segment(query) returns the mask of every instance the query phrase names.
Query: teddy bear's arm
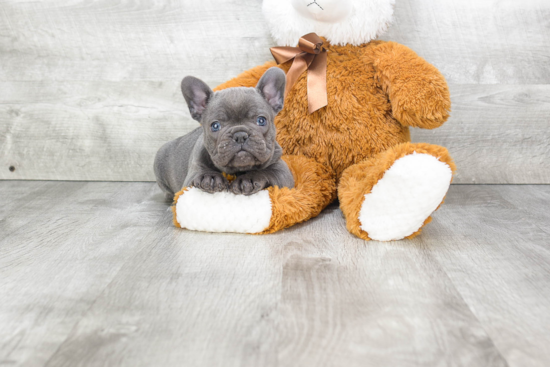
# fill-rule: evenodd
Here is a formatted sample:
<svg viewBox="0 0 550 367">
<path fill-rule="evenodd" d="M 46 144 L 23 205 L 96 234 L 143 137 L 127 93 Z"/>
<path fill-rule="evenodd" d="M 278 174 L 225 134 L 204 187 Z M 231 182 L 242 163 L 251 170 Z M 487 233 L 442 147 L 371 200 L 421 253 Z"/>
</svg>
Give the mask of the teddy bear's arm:
<svg viewBox="0 0 550 367">
<path fill-rule="evenodd" d="M 402 125 L 431 129 L 439 127 L 448 119 L 451 106 L 450 96 L 447 84 L 442 74 L 432 65 L 427 62 L 410 49 L 405 46 L 392 42 L 385 42 L 375 47 L 372 54 L 375 70 L 375 77 L 387 94 L 391 102 L 393 115 Z"/>
<path fill-rule="evenodd" d="M 276 66 L 276 64 L 273 60 L 262 65 L 257 66 L 242 73 L 236 77 L 214 88 L 214 91 L 217 91 L 233 87 L 255 87 L 263 74 L 270 68 Z"/>
</svg>

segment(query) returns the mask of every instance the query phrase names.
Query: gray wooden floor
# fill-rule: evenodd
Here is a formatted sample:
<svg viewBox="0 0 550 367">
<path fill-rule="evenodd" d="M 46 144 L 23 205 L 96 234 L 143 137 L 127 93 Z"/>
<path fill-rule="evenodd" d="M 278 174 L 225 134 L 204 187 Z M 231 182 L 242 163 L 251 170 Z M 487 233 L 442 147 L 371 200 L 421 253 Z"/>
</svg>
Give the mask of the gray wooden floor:
<svg viewBox="0 0 550 367">
<path fill-rule="evenodd" d="M 448 366 L 549 366 L 550 356 L 550 186 L 452 185 L 448 200 L 420 238 L 390 243 L 364 242 L 347 233 L 339 208 L 333 205 L 316 219 L 270 236 L 199 233 L 176 229 L 159 190 L 152 183 L 0 181 L 0 366 Z"/>
</svg>

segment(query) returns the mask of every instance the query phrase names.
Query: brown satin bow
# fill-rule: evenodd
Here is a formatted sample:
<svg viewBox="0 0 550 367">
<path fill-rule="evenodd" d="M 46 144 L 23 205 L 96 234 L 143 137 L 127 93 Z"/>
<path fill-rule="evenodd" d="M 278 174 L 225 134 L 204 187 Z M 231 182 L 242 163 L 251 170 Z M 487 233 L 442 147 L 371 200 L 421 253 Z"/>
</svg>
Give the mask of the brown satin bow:
<svg viewBox="0 0 550 367">
<path fill-rule="evenodd" d="M 287 74 L 287 82 L 285 92 L 285 97 L 297 81 L 299 77 L 304 71 L 308 70 L 307 81 L 308 109 L 310 114 L 327 105 L 326 75 L 327 63 L 327 50 L 322 47 L 323 43 L 322 39 L 314 33 L 310 33 L 300 38 L 298 47 L 276 47 L 270 48 L 271 53 L 278 64 L 284 63 L 290 60 L 294 59 L 292 65 Z"/>
</svg>

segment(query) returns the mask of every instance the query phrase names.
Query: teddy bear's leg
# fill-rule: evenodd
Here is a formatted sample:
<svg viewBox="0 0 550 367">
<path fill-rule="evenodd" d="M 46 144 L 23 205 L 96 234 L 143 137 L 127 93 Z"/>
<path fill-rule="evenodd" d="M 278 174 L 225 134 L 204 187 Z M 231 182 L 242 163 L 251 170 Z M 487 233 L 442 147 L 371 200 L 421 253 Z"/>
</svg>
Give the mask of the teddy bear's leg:
<svg viewBox="0 0 550 367">
<path fill-rule="evenodd" d="M 341 209 L 345 216 L 348 230 L 360 238 L 387 241 L 411 238 L 419 234 L 423 226 L 431 221 L 430 215 L 441 205 L 450 185 L 455 166 L 447 150 L 439 145 L 402 143 L 360 163 L 351 166 L 344 171 L 338 186 L 338 194 Z"/>
<path fill-rule="evenodd" d="M 301 156 L 283 156 L 282 158 L 288 165 L 294 177 L 295 187 L 291 189 L 287 188 L 270 187 L 251 196 L 237 195 L 227 192 L 221 192 L 212 194 L 204 192 L 196 188 L 185 188 L 176 194 L 173 207 L 174 223 L 177 227 L 200 231 L 250 233 L 263 234 L 272 233 L 317 216 L 326 206 L 336 198 L 336 185 L 334 175 L 329 169 L 311 159 Z"/>
</svg>

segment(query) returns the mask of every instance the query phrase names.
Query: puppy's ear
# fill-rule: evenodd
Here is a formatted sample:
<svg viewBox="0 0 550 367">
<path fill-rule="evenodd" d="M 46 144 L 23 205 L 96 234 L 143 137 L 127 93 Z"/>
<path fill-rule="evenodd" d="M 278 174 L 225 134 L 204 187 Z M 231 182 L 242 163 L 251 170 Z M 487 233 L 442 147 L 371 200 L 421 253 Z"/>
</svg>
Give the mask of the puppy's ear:
<svg viewBox="0 0 550 367">
<path fill-rule="evenodd" d="M 282 110 L 284 103 L 284 96 L 286 81 L 286 76 L 283 70 L 276 67 L 272 67 L 266 71 L 259 81 L 256 87 L 257 90 L 273 109 L 276 114 Z"/>
<path fill-rule="evenodd" d="M 202 116 L 213 93 L 206 83 L 199 79 L 191 76 L 186 76 L 181 83 L 181 88 L 182 92 L 190 111 L 192 118 L 200 122 Z"/>
</svg>

